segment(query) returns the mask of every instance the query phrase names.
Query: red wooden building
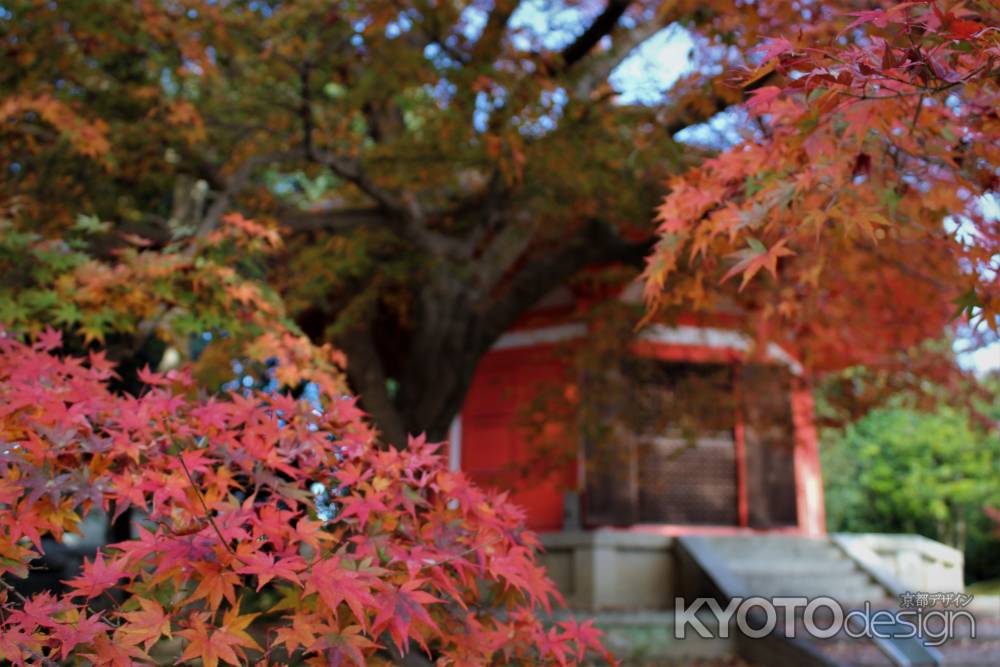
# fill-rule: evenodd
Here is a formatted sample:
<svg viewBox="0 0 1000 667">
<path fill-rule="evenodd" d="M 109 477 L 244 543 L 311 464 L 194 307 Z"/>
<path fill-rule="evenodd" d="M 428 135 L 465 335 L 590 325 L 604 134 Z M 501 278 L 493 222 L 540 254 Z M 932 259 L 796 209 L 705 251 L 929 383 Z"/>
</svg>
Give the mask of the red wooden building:
<svg viewBox="0 0 1000 667">
<path fill-rule="evenodd" d="M 571 452 L 538 475 L 539 450 L 520 422 L 525 410 L 544 388 L 561 384 L 588 391 L 567 359 L 566 350 L 584 344 L 590 332 L 579 297 L 566 289 L 549 296 L 517 326 L 500 338 L 479 364 L 464 406 L 450 429 L 450 462 L 480 484 L 510 490 L 515 501 L 526 509 L 529 527 L 538 531 L 607 527 L 675 534 L 775 531 L 822 535 L 825 521 L 812 398 L 807 381 L 794 357 L 774 343 L 752 355 L 752 341 L 733 326 L 731 317 L 680 317 L 673 324 L 647 326 L 628 346 L 628 362 L 620 373 L 624 382 L 604 402 L 613 413 L 631 412 L 630 427 L 617 426 L 593 443 L 581 436 Z M 634 286 L 616 297 L 625 301 L 634 296 Z M 694 406 L 687 399 L 699 395 L 701 404 Z"/>
</svg>

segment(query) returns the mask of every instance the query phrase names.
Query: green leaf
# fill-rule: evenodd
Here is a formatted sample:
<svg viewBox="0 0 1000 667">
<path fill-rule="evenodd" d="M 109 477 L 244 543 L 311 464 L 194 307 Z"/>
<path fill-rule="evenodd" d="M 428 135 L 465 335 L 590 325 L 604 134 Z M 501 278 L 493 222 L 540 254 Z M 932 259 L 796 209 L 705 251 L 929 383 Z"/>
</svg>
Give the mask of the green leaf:
<svg viewBox="0 0 1000 667">
<path fill-rule="evenodd" d="M 102 221 L 94 215 L 89 215 L 79 214 L 72 229 L 88 234 L 97 234 L 108 233 L 112 228 L 112 223 Z"/>
<path fill-rule="evenodd" d="M 971 288 L 951 302 L 958 306 L 952 317 L 953 320 L 958 318 L 964 315 L 970 318 L 974 316 L 976 309 L 981 308 L 982 304 L 975 290 Z"/>
<path fill-rule="evenodd" d="M 44 310 L 55 307 L 59 302 L 59 296 L 52 290 L 31 289 L 26 291 L 22 294 L 22 298 L 27 305 L 37 310 Z"/>
<path fill-rule="evenodd" d="M 73 325 L 81 321 L 82 317 L 82 313 L 73 302 L 63 301 L 56 306 L 53 319 L 56 324 L 69 325 Z"/>
</svg>

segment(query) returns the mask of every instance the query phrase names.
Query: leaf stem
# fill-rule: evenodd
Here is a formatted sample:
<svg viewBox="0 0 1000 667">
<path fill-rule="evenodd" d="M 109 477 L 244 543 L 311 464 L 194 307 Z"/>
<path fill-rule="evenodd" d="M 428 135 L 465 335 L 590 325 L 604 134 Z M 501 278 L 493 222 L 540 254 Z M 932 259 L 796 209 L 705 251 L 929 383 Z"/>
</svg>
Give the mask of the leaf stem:
<svg viewBox="0 0 1000 667">
<path fill-rule="evenodd" d="M 180 463 L 182 468 L 194 491 L 205 513 L 205 518 L 209 523 L 223 546 L 236 560 L 245 565 L 248 564 L 235 551 L 224 537 L 213 517 L 205 499 L 194 480 L 191 472 L 183 458 L 182 454 L 184 450 L 180 448 L 178 443 L 171 437 L 171 441 L 178 445 L 178 451 L 174 454 Z"/>
</svg>

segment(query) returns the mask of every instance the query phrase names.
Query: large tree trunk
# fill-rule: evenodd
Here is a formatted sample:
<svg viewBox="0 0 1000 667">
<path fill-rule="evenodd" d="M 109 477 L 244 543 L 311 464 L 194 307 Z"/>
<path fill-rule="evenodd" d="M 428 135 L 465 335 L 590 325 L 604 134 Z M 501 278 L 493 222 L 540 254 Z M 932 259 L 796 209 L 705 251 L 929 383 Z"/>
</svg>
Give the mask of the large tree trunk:
<svg viewBox="0 0 1000 667">
<path fill-rule="evenodd" d="M 499 288 L 486 292 L 460 277 L 461 273 L 451 264 L 440 260 L 416 289 L 416 309 L 405 339 L 380 340 L 377 304 L 373 304 L 351 332 L 336 342 L 348 355 L 348 377 L 387 443 L 404 447 L 408 436 L 424 434 L 432 441 L 445 440 L 454 417 L 459 413 L 479 361 L 489 348 L 524 312 L 579 271 L 595 263 L 615 261 L 640 265 L 650 247 L 650 242 L 624 242 L 611 227 L 593 220 L 583 224 L 577 234 L 562 241 L 561 245 L 533 255 L 506 274 Z"/>
<path fill-rule="evenodd" d="M 492 341 L 478 333 L 478 319 L 460 285 L 439 284 L 422 290 L 416 326 L 406 341 L 383 343 L 383 348 L 394 345 L 395 349 L 378 349 L 377 319 L 374 314 L 338 343 L 348 357 L 348 375 L 355 391 L 360 395 L 363 408 L 370 414 L 387 442 L 395 446 L 405 446 L 409 435 L 426 434 L 433 442 L 446 439 L 451 422 L 460 409 L 477 363 Z M 405 346 L 405 351 L 400 362 L 396 358 Z M 395 372 L 386 371 L 395 364 Z"/>
</svg>

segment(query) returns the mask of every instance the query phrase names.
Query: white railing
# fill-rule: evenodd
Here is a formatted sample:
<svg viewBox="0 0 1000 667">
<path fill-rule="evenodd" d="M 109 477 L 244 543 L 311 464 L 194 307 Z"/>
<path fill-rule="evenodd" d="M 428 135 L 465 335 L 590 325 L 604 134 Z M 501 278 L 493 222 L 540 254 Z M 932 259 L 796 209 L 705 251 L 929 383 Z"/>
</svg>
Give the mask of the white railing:
<svg viewBox="0 0 1000 667">
<path fill-rule="evenodd" d="M 834 542 L 873 577 L 895 594 L 906 592 L 962 592 L 964 588 L 963 568 L 964 558 L 961 551 L 923 536 L 867 533 L 863 534 L 836 534 L 831 536 Z M 905 590 L 892 590 L 898 588 Z"/>
</svg>

